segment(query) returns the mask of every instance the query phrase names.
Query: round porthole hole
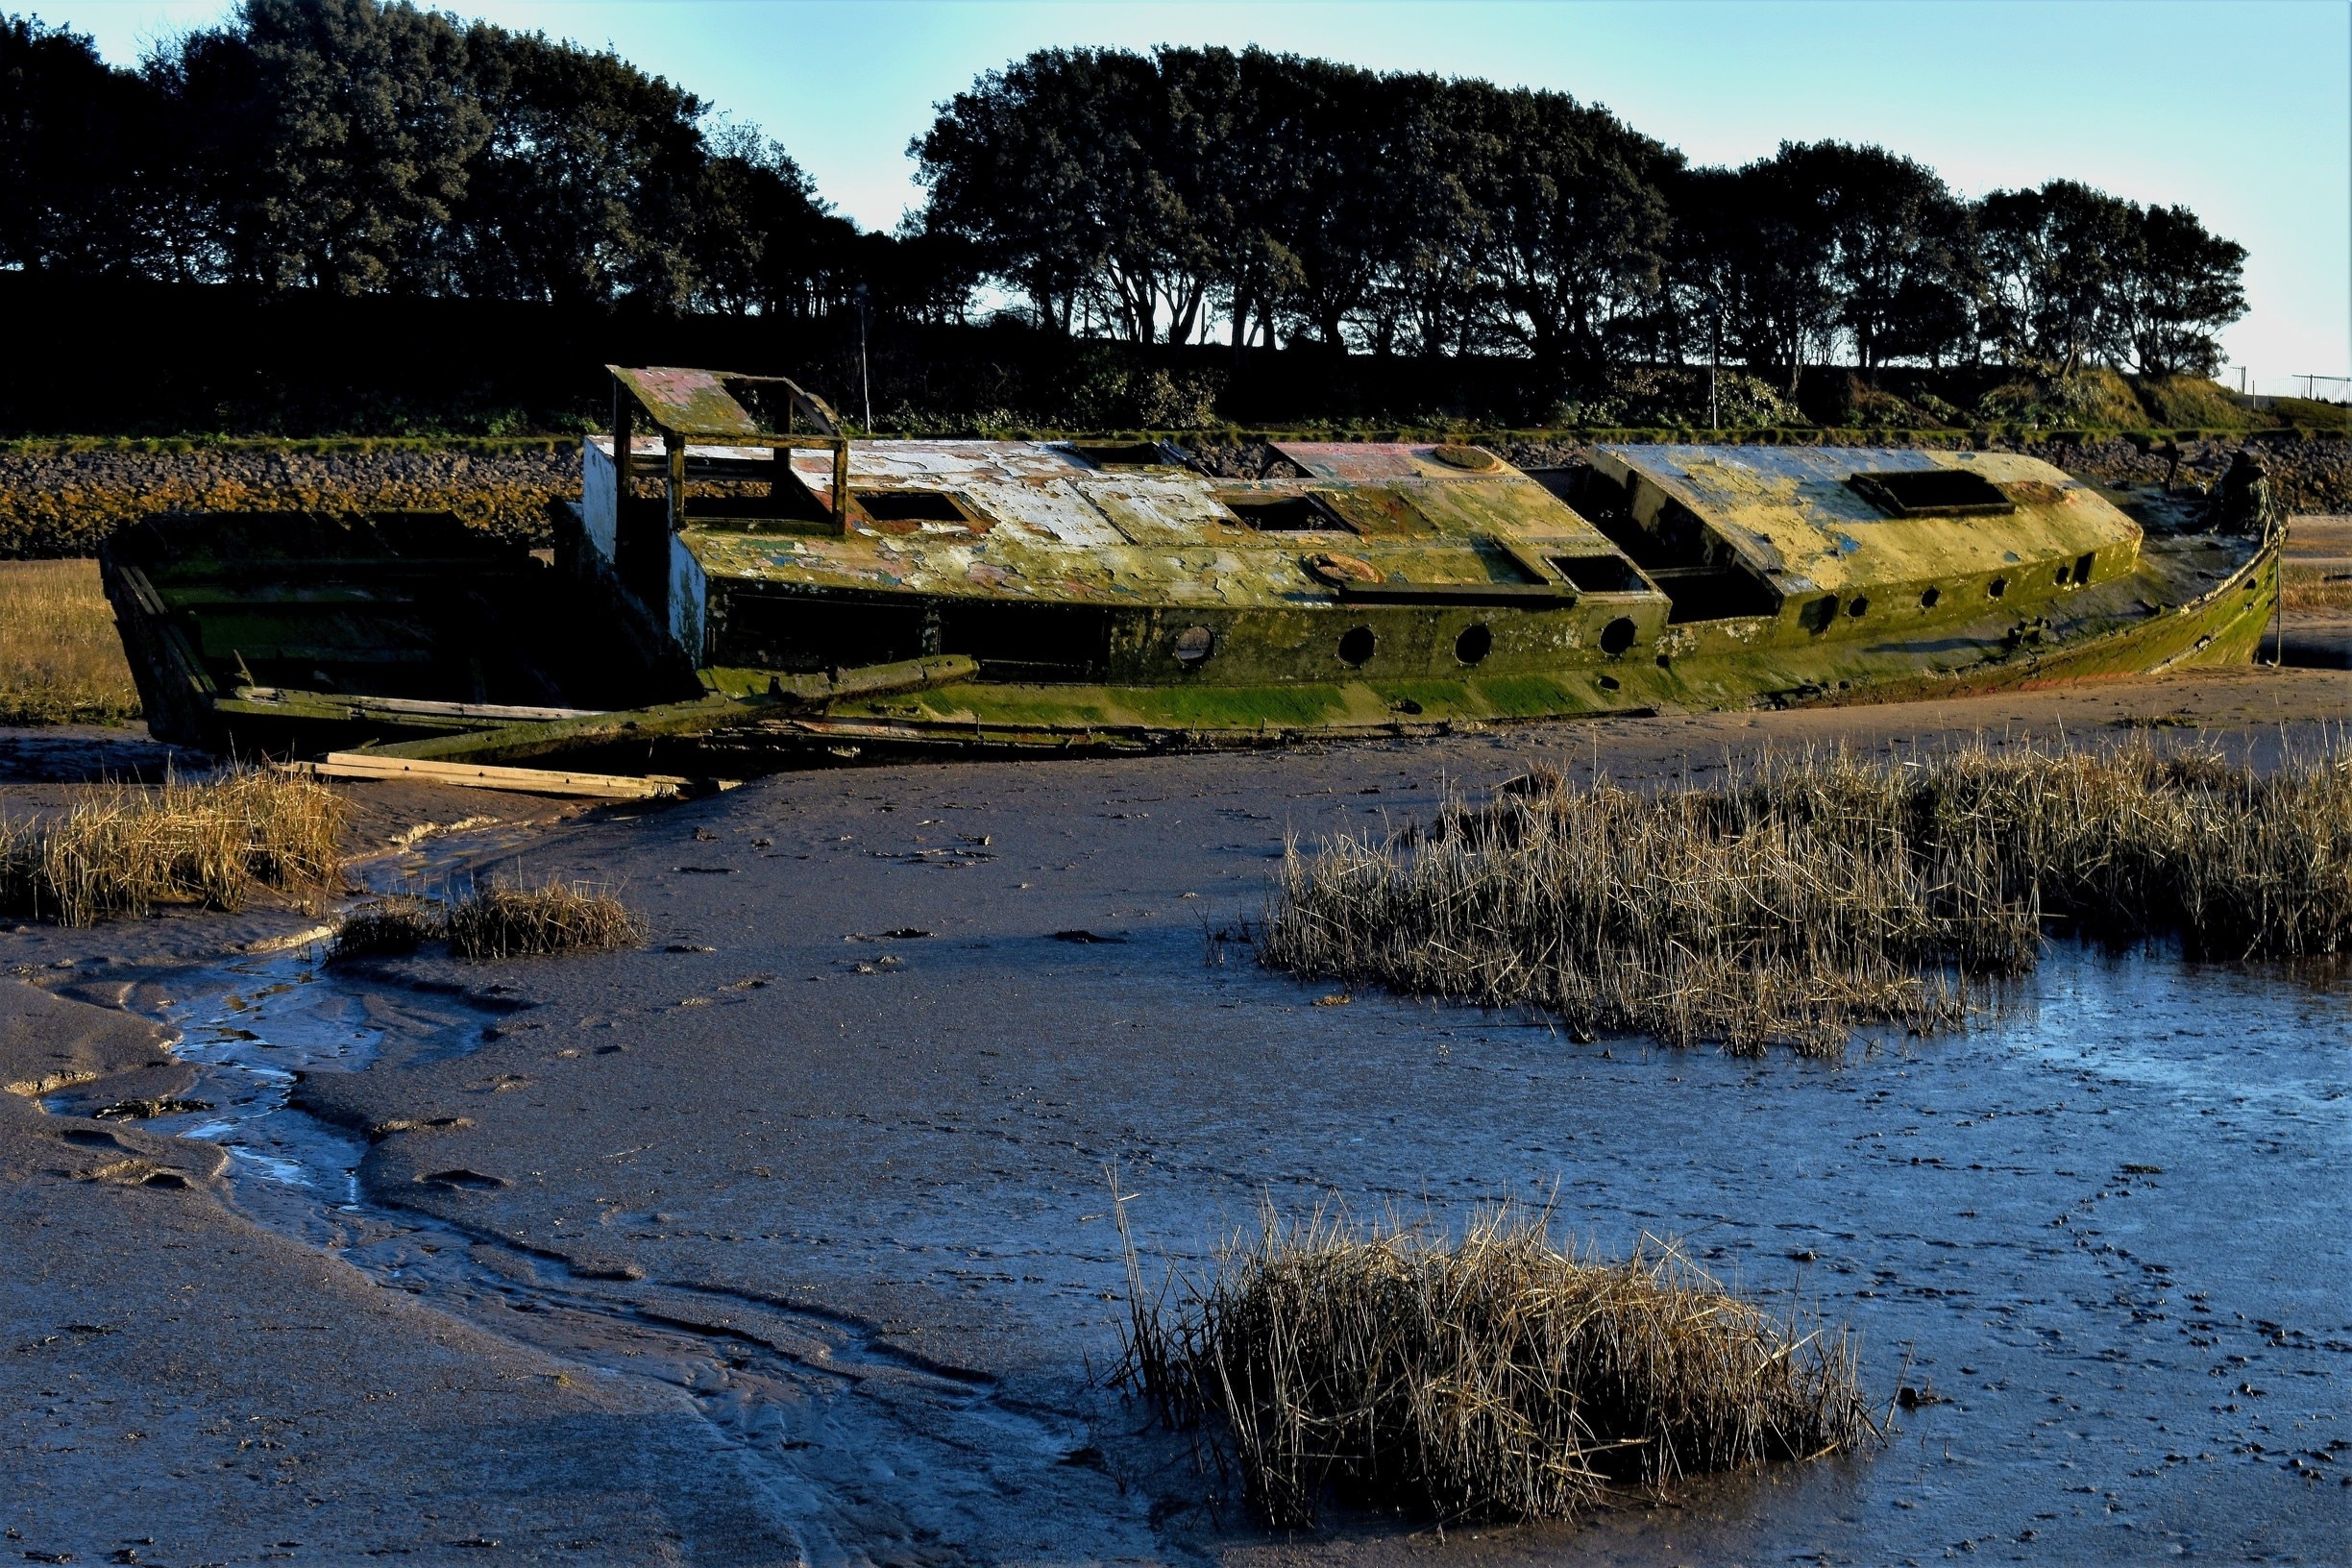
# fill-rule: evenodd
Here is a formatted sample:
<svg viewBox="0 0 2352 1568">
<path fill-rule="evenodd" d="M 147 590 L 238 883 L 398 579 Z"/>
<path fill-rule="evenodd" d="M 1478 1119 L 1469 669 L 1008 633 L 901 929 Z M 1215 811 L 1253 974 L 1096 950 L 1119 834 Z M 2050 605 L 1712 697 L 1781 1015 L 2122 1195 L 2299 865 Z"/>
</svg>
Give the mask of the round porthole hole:
<svg viewBox="0 0 2352 1568">
<path fill-rule="evenodd" d="M 2005 576 L 1996 576 L 1988 585 L 1989 596 L 1994 599 L 1999 599 L 2005 594 L 2007 583 Z"/>
<path fill-rule="evenodd" d="M 1866 615 L 1870 606 L 1870 601 L 1867 596 L 1857 596 L 1847 605 L 1847 612 L 1850 617 L 1858 619 Z"/>
<path fill-rule="evenodd" d="M 1622 654 L 1633 646 L 1637 635 L 1636 625 L 1630 618 L 1620 617 L 1608 622 L 1600 634 L 1600 647 L 1605 653 L 1613 656 Z"/>
<path fill-rule="evenodd" d="M 1940 600 L 1940 590 L 1933 585 L 1923 590 L 1920 598 L 1920 604 L 1923 609 L 1933 610 Z"/>
<path fill-rule="evenodd" d="M 1350 666 L 1361 666 L 1373 656 L 1377 647 L 1377 638 L 1369 626 L 1359 625 L 1348 630 L 1338 641 L 1337 655 Z"/>
<path fill-rule="evenodd" d="M 1485 624 L 1475 624 L 1465 628 L 1458 637 L 1455 646 L 1455 654 L 1458 662 L 1466 666 L 1477 666 L 1491 652 L 1493 638 L 1490 628 Z"/>
<path fill-rule="evenodd" d="M 1179 662 L 1188 666 L 1195 666 L 1205 661 L 1214 649 L 1214 636 L 1211 629 L 1204 625 L 1195 625 L 1187 626 L 1178 631 L 1171 644 L 1171 652 Z"/>
</svg>

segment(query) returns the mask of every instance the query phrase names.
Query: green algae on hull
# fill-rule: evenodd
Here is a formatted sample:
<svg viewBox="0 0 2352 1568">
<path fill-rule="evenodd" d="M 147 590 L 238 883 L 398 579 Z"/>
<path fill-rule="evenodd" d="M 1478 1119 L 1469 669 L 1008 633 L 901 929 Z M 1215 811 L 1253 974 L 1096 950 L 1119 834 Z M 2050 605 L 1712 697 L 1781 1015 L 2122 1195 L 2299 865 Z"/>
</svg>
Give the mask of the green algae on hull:
<svg viewBox="0 0 2352 1568">
<path fill-rule="evenodd" d="M 165 548 L 119 551 L 109 580 L 135 653 L 193 695 L 156 708 L 201 745 L 280 719 L 272 739 L 485 764 L 577 749 L 701 747 L 745 766 L 755 752 L 1227 746 L 1625 712 L 1867 699 L 2247 658 L 2278 594 L 2276 536 L 2148 535 L 2094 486 L 2019 453 L 1839 447 L 1610 446 L 1580 469 L 1524 472 L 1479 449 L 1449 444 L 1275 442 L 1279 470 L 1249 482 L 1206 476 L 1149 443 L 850 440 L 791 384 L 681 369 L 621 373 L 615 432 L 583 442 L 581 502 L 558 509 L 555 571 L 533 576 L 506 558 L 496 603 L 474 586 L 431 614 L 414 572 L 388 595 L 406 547 L 348 551 L 340 576 L 290 558 L 257 572 L 198 526 Z M 780 429 L 745 404 L 787 386 Z"/>
</svg>

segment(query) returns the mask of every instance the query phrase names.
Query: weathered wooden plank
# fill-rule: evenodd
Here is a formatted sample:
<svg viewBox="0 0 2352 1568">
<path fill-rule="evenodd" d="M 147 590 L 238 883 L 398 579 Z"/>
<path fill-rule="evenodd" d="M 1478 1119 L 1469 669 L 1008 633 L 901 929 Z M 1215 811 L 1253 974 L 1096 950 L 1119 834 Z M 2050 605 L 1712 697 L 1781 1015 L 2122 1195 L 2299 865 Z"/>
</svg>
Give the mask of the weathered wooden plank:
<svg viewBox="0 0 2352 1568">
<path fill-rule="evenodd" d="M 685 790 L 687 779 L 669 775 L 635 776 L 529 769 L 393 756 L 376 752 L 336 752 L 315 762 L 298 762 L 282 765 L 286 771 L 317 777 L 361 780 L 399 780 L 555 796 L 601 798 L 653 798 L 674 796 Z"/>
</svg>

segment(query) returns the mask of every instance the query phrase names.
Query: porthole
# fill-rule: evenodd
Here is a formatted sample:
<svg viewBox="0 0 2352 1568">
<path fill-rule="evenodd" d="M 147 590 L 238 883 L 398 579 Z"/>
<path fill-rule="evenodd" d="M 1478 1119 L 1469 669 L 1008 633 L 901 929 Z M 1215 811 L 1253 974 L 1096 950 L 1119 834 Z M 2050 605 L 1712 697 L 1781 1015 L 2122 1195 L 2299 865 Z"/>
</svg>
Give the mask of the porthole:
<svg viewBox="0 0 2352 1568">
<path fill-rule="evenodd" d="M 1940 600 L 1940 591 L 1937 587 L 1929 586 L 1921 593 L 1920 605 L 1924 610 L 1933 610 Z"/>
<path fill-rule="evenodd" d="M 1491 652 L 1493 640 L 1490 628 L 1485 624 L 1475 624 L 1465 628 L 1458 636 L 1455 645 L 1455 654 L 1458 662 L 1466 666 L 1477 666 Z"/>
<path fill-rule="evenodd" d="M 2070 582 L 2071 576 L 2071 567 L 2067 564 L 2062 564 L 2056 568 L 2054 575 L 2054 583 L 2064 586 Z"/>
<path fill-rule="evenodd" d="M 1848 605 L 1847 612 L 1850 617 L 1857 619 L 1862 618 L 1869 611 L 1870 601 L 1866 596 L 1856 596 Z"/>
<path fill-rule="evenodd" d="M 1605 653 L 1613 656 L 1622 654 L 1634 645 L 1637 634 L 1635 623 L 1629 618 L 1620 617 L 1609 622 L 1600 634 L 1600 647 Z"/>
<path fill-rule="evenodd" d="M 1172 641 L 1171 651 L 1179 662 L 1188 666 L 1196 665 L 1206 660 L 1214 649 L 1214 637 L 1210 628 L 1204 625 L 1194 625 L 1182 628 Z"/>
<path fill-rule="evenodd" d="M 1988 585 L 1989 596 L 1994 599 L 1999 599 L 2004 595 L 2007 585 L 2006 578 L 2002 576 L 1996 576 Z"/>
<path fill-rule="evenodd" d="M 1616 677 L 1606 674 L 1603 674 L 1598 677 L 1598 684 L 1603 691 L 1615 692 L 1621 689 L 1621 683 Z"/>
<path fill-rule="evenodd" d="M 1361 666 L 1373 656 L 1377 647 L 1377 638 L 1369 626 L 1359 625 L 1342 634 L 1337 646 L 1338 656 L 1350 666 Z"/>
</svg>

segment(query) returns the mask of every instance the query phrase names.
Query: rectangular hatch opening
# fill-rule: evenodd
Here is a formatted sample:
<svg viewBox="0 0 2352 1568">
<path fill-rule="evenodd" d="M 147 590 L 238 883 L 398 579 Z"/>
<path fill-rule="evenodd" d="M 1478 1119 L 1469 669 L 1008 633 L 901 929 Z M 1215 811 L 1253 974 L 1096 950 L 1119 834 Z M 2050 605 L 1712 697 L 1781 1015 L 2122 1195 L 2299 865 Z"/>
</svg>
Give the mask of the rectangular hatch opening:
<svg viewBox="0 0 2352 1568">
<path fill-rule="evenodd" d="M 2002 491 L 1978 473 L 1961 469 L 1931 469 L 1858 473 L 1850 477 L 1848 484 L 1880 509 L 1895 517 L 1997 515 L 2014 511 L 2014 504 Z"/>
<path fill-rule="evenodd" d="M 1067 450 L 1091 466 L 1100 469 L 1126 467 L 1168 466 L 1171 459 L 1157 444 L 1146 442 L 1127 443 L 1069 443 Z"/>
<path fill-rule="evenodd" d="M 906 489 L 853 493 L 853 499 L 868 518 L 878 524 L 899 523 L 912 524 L 927 523 L 963 524 L 969 522 L 969 516 L 954 498 L 944 491 Z"/>
<path fill-rule="evenodd" d="M 1290 532 L 1343 529 L 1344 526 L 1318 499 L 1311 496 L 1276 496 L 1253 498 L 1224 498 L 1223 502 L 1246 527 L 1262 531 Z"/>
<path fill-rule="evenodd" d="M 1552 566 L 1581 593 L 1602 594 L 1646 593 L 1650 586 L 1629 560 L 1613 555 L 1553 556 L 1549 558 Z"/>
</svg>

